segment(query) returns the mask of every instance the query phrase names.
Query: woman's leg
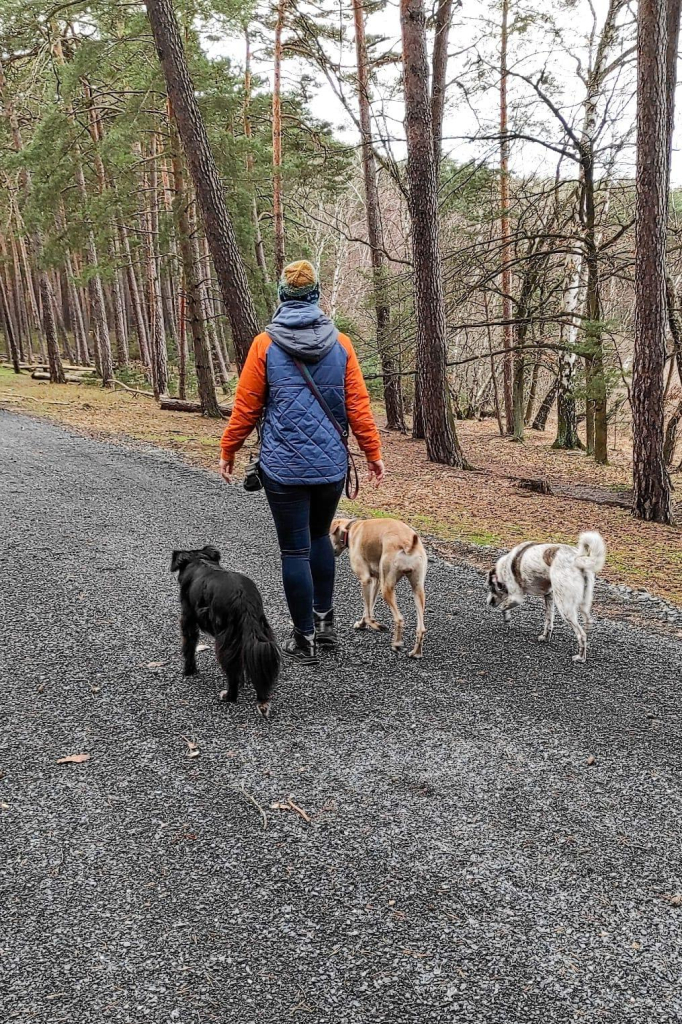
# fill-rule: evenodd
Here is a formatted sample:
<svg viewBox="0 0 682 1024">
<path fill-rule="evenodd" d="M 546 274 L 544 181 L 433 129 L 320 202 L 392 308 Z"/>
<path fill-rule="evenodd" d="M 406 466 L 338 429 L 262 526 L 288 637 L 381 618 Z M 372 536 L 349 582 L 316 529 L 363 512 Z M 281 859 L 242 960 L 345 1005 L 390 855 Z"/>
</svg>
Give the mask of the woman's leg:
<svg viewBox="0 0 682 1024">
<path fill-rule="evenodd" d="M 313 614 L 313 580 L 310 561 L 311 545 L 309 521 L 310 511 L 310 488 L 303 486 L 292 486 L 280 484 L 263 474 L 265 491 L 276 528 L 282 560 L 282 572 L 285 595 L 294 626 L 302 635 L 309 636 L 314 633 Z"/>
<path fill-rule="evenodd" d="M 311 542 L 310 551 L 310 563 L 314 593 L 314 610 L 322 616 L 332 608 L 335 577 L 335 559 L 329 533 L 343 489 L 344 480 L 336 483 L 319 485 L 310 488 L 310 510 L 309 517 Z"/>
</svg>

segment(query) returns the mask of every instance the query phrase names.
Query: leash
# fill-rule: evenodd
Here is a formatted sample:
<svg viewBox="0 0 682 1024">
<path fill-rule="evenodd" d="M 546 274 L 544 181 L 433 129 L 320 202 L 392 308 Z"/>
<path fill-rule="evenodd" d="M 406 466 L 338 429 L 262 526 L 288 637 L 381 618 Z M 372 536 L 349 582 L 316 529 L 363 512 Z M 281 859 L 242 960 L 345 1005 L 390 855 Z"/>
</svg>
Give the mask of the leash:
<svg viewBox="0 0 682 1024">
<path fill-rule="evenodd" d="M 357 468 L 353 454 L 349 449 L 348 430 L 341 427 L 326 401 L 321 393 L 307 367 L 299 360 L 292 357 L 292 361 L 301 375 L 306 385 L 313 395 L 340 437 L 346 450 L 348 465 L 345 492 L 348 499 L 353 500 L 357 497 L 359 490 L 359 478 Z"/>
</svg>

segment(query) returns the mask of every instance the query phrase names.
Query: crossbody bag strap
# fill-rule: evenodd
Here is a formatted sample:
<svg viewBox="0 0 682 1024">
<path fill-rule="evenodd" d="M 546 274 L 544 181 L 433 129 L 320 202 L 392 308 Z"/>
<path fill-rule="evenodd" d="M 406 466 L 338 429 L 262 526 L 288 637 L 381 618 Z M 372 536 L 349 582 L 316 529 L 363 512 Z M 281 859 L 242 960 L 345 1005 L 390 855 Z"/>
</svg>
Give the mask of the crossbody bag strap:
<svg viewBox="0 0 682 1024">
<path fill-rule="evenodd" d="M 306 365 L 299 360 L 292 357 L 294 364 L 301 375 L 306 385 L 316 399 L 340 437 L 346 449 L 348 460 L 348 469 L 346 483 L 346 496 L 353 501 L 359 492 L 359 481 L 357 469 L 353 455 L 349 450 L 348 432 L 342 428 L 316 384 Z"/>
</svg>

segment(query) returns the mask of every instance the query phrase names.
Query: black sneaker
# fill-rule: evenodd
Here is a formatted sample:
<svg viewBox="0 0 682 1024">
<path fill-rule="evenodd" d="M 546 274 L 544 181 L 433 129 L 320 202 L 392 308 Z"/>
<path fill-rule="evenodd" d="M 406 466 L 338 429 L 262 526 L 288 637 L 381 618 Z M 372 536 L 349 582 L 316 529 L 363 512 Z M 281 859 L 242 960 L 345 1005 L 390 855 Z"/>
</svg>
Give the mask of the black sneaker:
<svg viewBox="0 0 682 1024">
<path fill-rule="evenodd" d="M 315 637 L 317 645 L 321 647 L 334 647 L 338 646 L 338 638 L 335 630 L 334 621 L 334 611 L 331 609 L 325 613 L 314 612 Z"/>
<path fill-rule="evenodd" d="M 318 664 L 319 660 L 317 654 L 315 638 L 315 634 L 308 636 L 302 633 L 298 630 L 294 629 L 290 638 L 283 644 L 282 649 L 284 655 L 289 658 L 303 665 L 311 665 Z"/>
</svg>

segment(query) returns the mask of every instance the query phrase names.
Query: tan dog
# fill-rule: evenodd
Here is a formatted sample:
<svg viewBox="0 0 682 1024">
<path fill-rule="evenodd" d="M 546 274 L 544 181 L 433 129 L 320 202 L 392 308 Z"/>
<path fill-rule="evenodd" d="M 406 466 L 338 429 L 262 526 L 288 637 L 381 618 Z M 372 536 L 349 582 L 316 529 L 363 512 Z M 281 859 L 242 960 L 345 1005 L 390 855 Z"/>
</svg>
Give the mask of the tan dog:
<svg viewBox="0 0 682 1024">
<path fill-rule="evenodd" d="M 356 629 L 370 628 L 376 630 L 385 629 L 374 618 L 374 610 L 379 590 L 393 617 L 394 625 L 392 648 L 398 651 L 403 645 L 404 619 L 396 602 L 395 588 L 401 577 L 406 577 L 412 589 L 417 613 L 417 625 L 415 646 L 408 656 L 421 659 L 425 629 L 424 622 L 425 600 L 424 582 L 428 565 L 426 552 L 418 535 L 413 529 L 401 521 L 385 518 L 364 520 L 337 518 L 332 523 L 330 533 L 334 552 L 337 557 L 348 547 L 351 567 L 361 583 L 364 608 L 363 616 L 355 625 Z"/>
</svg>

